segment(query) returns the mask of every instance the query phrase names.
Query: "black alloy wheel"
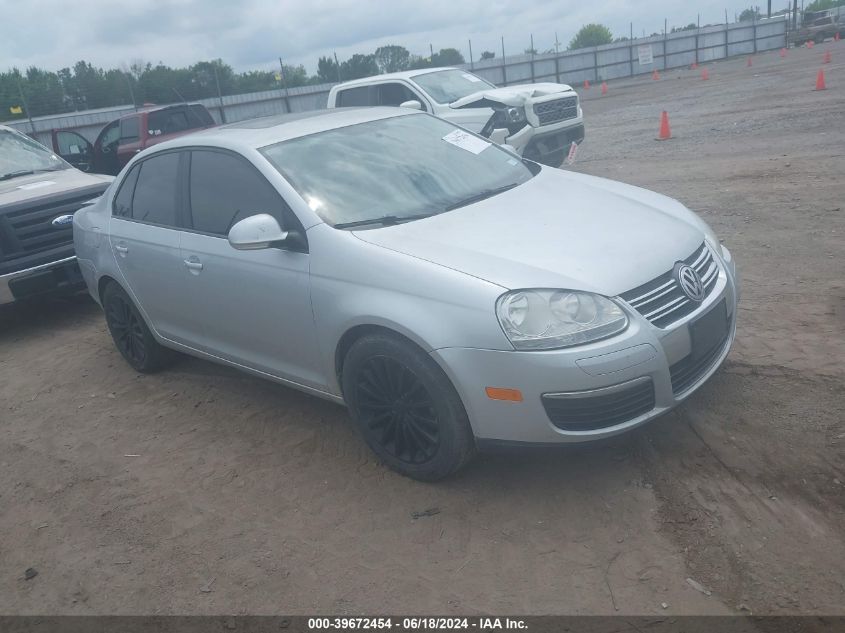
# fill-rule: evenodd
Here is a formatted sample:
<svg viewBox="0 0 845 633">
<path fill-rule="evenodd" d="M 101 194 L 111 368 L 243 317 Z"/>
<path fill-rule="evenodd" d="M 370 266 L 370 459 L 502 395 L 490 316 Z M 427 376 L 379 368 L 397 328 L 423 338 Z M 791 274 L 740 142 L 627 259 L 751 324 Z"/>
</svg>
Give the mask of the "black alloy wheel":
<svg viewBox="0 0 845 633">
<path fill-rule="evenodd" d="M 122 297 L 118 295 L 111 298 L 106 308 L 106 319 L 116 345 L 125 358 L 134 366 L 143 364 L 147 357 L 147 353 L 141 321 L 133 306 Z"/>
<path fill-rule="evenodd" d="M 366 361 L 358 373 L 356 384 L 358 408 L 362 423 L 372 432 L 384 451 L 402 461 L 411 464 L 418 464 L 426 462 L 433 458 L 440 444 L 440 427 L 437 413 L 430 394 L 418 377 L 404 365 L 392 358 L 384 356 L 375 356 Z"/>
</svg>

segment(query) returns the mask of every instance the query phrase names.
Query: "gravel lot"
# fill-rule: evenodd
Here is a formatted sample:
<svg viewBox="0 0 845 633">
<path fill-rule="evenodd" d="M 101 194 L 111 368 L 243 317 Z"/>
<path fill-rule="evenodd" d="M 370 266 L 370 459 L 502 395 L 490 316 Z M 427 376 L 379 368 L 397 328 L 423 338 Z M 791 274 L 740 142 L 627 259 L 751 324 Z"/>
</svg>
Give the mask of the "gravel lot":
<svg viewBox="0 0 845 633">
<path fill-rule="evenodd" d="M 161 375 L 141 376 L 131 371 L 112 345 L 99 309 L 85 297 L 0 309 L 0 613 L 100 614 L 179 613 L 437 613 L 698 614 L 845 614 L 845 314 L 843 198 L 845 194 L 845 43 L 830 43 L 780 58 L 776 53 L 710 65 L 709 82 L 689 69 L 611 83 L 605 98 L 595 85 L 583 98 L 588 134 L 574 169 L 639 185 L 679 198 L 714 226 L 738 259 L 743 286 L 737 343 L 722 372 L 676 411 L 633 433 L 596 446 L 484 456 L 450 481 L 428 486 L 395 475 L 374 461 L 340 407 L 202 361 L 186 359 Z M 825 93 L 811 90 L 825 50 L 833 50 Z M 675 139 L 656 143 L 660 110 L 668 110 Z M 27 567 L 39 573 L 26 581 Z"/>
</svg>

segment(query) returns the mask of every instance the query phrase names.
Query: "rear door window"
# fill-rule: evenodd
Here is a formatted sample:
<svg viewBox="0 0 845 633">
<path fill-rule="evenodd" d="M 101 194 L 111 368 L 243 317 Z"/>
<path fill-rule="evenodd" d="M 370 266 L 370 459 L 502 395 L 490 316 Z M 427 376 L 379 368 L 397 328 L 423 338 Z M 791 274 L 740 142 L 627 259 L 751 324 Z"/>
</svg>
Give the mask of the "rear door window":
<svg viewBox="0 0 845 633">
<path fill-rule="evenodd" d="M 148 136 L 157 136 L 178 133 L 190 129 L 188 122 L 186 110 L 181 109 L 153 112 L 148 115 Z"/>
<path fill-rule="evenodd" d="M 180 152 L 170 152 L 154 156 L 140 163 L 140 170 L 135 187 L 131 211 L 131 217 L 137 221 L 171 227 L 178 227 L 178 184 Z"/>
<path fill-rule="evenodd" d="M 137 115 L 120 120 L 120 143 L 128 143 L 136 141 L 139 139 L 139 123 Z"/>
<path fill-rule="evenodd" d="M 377 96 L 374 86 L 364 86 L 346 89 L 337 92 L 337 106 L 342 107 L 349 107 L 372 106 L 377 104 L 376 101 Z"/>
<path fill-rule="evenodd" d="M 203 127 L 207 127 L 215 125 L 215 122 L 211 115 L 205 107 L 201 105 L 190 105 L 188 108 L 188 123 L 190 128 Z"/>
<path fill-rule="evenodd" d="M 196 231 L 222 237 L 226 236 L 230 228 L 238 221 L 255 214 L 266 213 L 274 216 L 286 230 L 302 230 L 302 226 L 276 190 L 256 168 L 243 158 L 224 152 L 194 150 L 191 155 L 190 182 L 190 216 L 192 226 Z"/>
<path fill-rule="evenodd" d="M 140 164 L 133 167 L 124 179 L 113 201 L 113 215 L 121 217 L 132 218 L 132 199 L 140 168 Z"/>
</svg>

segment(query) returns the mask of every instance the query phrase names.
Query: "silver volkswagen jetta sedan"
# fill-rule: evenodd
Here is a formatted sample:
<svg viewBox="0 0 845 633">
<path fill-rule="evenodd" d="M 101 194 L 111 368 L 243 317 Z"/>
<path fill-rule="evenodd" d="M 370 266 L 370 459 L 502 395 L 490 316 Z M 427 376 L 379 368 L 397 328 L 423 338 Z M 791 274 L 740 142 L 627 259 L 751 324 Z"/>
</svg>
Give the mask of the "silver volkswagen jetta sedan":
<svg viewBox="0 0 845 633">
<path fill-rule="evenodd" d="M 675 407 L 718 369 L 734 338 L 738 289 L 733 257 L 704 222 L 678 202 L 640 188 L 525 162 L 505 149 L 430 115 L 401 109 L 367 108 L 254 120 L 201 132 L 156 146 L 135 157 L 97 204 L 75 213 L 75 248 L 91 295 L 103 306 L 108 327 L 120 352 L 134 369 L 144 372 L 162 368 L 175 350 L 227 364 L 347 405 L 369 446 L 390 466 L 411 477 L 431 481 L 456 471 L 485 442 L 548 444 L 593 440 L 629 430 Z"/>
</svg>

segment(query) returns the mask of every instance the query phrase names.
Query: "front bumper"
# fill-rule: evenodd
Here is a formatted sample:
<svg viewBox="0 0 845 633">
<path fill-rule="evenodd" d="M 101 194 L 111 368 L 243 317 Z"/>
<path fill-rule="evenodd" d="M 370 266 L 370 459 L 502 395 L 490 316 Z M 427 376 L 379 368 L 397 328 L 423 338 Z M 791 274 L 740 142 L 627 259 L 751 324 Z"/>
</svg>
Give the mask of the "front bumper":
<svg viewBox="0 0 845 633">
<path fill-rule="evenodd" d="M 478 443 L 493 442 L 533 444 L 560 444 L 600 439 L 633 429 L 669 411 L 688 397 L 716 372 L 730 351 L 735 335 L 738 294 L 733 266 L 720 260 L 718 282 L 707 298 L 696 310 L 665 329 L 655 327 L 629 306 L 624 306 L 631 322 L 628 329 L 620 335 L 588 345 L 559 350 L 526 352 L 455 348 L 435 349 L 431 354 L 449 376 L 461 396 Z M 597 427 L 564 428 L 552 421 L 555 404 L 570 401 L 582 403 L 599 402 L 600 397 L 609 408 L 611 424 Z M 727 317 L 727 334 L 707 356 L 694 359 L 689 325 L 716 308 L 724 300 Z M 519 388 L 523 395 L 523 402 L 492 400 L 486 396 L 485 387 Z M 622 400 L 639 404 L 632 417 L 613 417 L 622 407 Z M 650 381 L 649 397 L 638 396 Z M 593 405 L 579 404 L 582 409 Z"/>
<path fill-rule="evenodd" d="M 72 293 L 84 288 L 84 284 L 75 255 L 55 261 L 0 276 L 0 305 L 32 297 L 56 293 Z"/>
</svg>

